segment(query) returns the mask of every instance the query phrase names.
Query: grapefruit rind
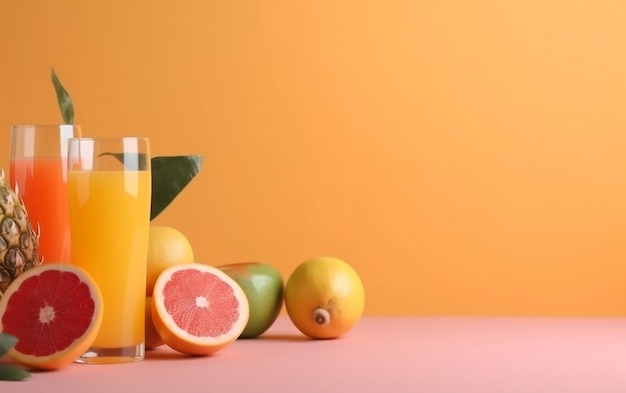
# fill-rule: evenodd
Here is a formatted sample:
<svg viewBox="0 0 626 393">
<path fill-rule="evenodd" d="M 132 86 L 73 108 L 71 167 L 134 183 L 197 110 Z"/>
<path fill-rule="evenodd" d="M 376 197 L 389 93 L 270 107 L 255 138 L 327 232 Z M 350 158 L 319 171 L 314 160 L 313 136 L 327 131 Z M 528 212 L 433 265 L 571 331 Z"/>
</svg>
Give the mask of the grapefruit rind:
<svg viewBox="0 0 626 393">
<path fill-rule="evenodd" d="M 191 355 L 210 355 L 226 347 L 236 340 L 244 330 L 249 318 L 249 303 L 243 290 L 236 281 L 217 268 L 202 263 L 186 263 L 169 267 L 162 272 L 156 280 L 152 297 L 152 318 L 156 329 L 166 345 L 179 352 Z M 173 274 L 186 270 L 193 270 L 205 274 L 212 274 L 232 288 L 232 293 L 238 304 L 238 317 L 226 333 L 216 336 L 199 336 L 191 334 L 179 326 L 171 315 L 167 312 L 165 304 L 166 297 L 164 293 L 165 287 L 171 279 Z"/>
<path fill-rule="evenodd" d="M 91 323 L 85 329 L 80 336 L 74 339 L 70 345 L 50 355 L 44 356 L 39 356 L 21 352 L 18 346 L 14 346 L 6 353 L 15 361 L 30 368 L 44 370 L 53 370 L 62 368 L 70 364 L 87 351 L 94 341 L 101 325 L 103 313 L 102 306 L 102 295 L 94 279 L 83 269 L 74 265 L 63 263 L 49 263 L 29 269 L 12 282 L 0 299 L 0 332 L 12 334 L 19 339 L 25 333 L 18 331 L 6 331 L 3 322 L 7 307 L 14 294 L 18 293 L 21 285 L 27 280 L 35 276 L 39 276 L 46 271 L 54 270 L 74 274 L 80 282 L 86 284 L 94 304 Z"/>
</svg>

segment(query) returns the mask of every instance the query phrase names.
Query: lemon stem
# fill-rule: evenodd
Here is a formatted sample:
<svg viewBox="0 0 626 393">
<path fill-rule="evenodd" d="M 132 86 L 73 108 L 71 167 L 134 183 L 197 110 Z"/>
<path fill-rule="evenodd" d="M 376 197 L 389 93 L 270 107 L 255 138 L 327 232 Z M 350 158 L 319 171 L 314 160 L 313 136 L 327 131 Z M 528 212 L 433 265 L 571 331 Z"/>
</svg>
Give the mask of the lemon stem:
<svg viewBox="0 0 626 393">
<path fill-rule="evenodd" d="M 320 307 L 319 307 L 314 310 L 313 311 L 312 315 L 315 322 L 317 324 L 321 326 L 324 326 L 329 324 L 331 319 L 330 313 L 327 309 Z"/>
</svg>

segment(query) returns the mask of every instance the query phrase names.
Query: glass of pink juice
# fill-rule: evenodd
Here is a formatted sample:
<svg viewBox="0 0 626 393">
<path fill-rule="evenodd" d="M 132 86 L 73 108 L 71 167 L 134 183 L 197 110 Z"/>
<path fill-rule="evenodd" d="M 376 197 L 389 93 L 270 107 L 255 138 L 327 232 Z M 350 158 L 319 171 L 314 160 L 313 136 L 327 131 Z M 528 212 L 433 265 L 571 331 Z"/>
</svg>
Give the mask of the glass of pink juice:
<svg viewBox="0 0 626 393">
<path fill-rule="evenodd" d="M 78 363 L 118 363 L 138 361 L 144 358 L 145 350 L 144 346 L 147 256 L 151 201 L 151 172 L 148 139 L 131 137 L 112 138 L 72 138 L 69 143 L 68 166 L 68 195 L 72 243 L 72 263 L 83 268 L 94 278 L 102 294 L 104 312 L 101 326 L 92 347 L 78 359 Z"/>
<path fill-rule="evenodd" d="M 18 191 L 19 197 L 23 200 L 32 226 L 39 235 L 38 255 L 45 262 L 71 262 L 71 254 L 67 192 L 67 159 L 68 139 L 81 134 L 80 126 L 74 125 L 14 125 L 11 129 L 9 184 Z"/>
</svg>

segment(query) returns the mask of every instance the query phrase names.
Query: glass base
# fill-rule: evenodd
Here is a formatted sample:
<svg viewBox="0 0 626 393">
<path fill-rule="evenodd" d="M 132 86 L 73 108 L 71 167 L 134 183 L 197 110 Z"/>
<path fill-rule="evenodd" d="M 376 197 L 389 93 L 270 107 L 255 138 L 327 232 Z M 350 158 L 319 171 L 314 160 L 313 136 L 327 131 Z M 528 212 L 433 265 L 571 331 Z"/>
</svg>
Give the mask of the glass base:
<svg viewBox="0 0 626 393">
<path fill-rule="evenodd" d="M 77 363 L 92 364 L 103 364 L 122 363 L 135 362 L 143 360 L 145 356 L 145 349 L 144 344 L 138 344 L 140 345 L 118 348 L 102 348 L 94 347 L 90 348 L 76 360 Z"/>
</svg>

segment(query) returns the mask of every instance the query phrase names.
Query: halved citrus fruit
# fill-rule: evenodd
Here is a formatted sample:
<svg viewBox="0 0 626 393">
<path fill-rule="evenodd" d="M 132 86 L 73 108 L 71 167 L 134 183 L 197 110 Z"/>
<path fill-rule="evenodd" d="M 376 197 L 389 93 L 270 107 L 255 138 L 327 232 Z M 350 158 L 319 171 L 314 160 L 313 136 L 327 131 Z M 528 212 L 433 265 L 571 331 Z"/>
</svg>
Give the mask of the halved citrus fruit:
<svg viewBox="0 0 626 393">
<path fill-rule="evenodd" d="M 152 299 L 152 318 L 157 331 L 165 343 L 173 349 L 185 354 L 198 355 L 207 355 L 223 349 L 238 338 L 246 326 L 249 316 L 249 305 L 245 294 L 241 287 L 225 273 L 215 267 L 198 263 L 189 263 L 169 267 L 160 274 L 155 283 Z"/>
<path fill-rule="evenodd" d="M 0 331 L 14 336 L 19 340 L 8 353 L 11 358 L 26 366 L 37 369 L 57 369 L 72 363 L 92 345 L 102 321 L 102 299 L 101 294 L 93 278 L 83 269 L 70 264 L 51 263 L 33 268 L 25 272 L 10 285 L 0 300 Z"/>
</svg>

